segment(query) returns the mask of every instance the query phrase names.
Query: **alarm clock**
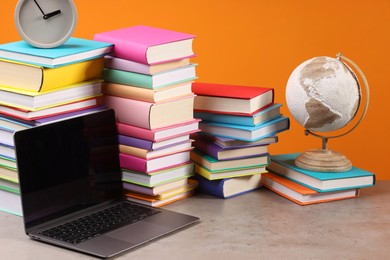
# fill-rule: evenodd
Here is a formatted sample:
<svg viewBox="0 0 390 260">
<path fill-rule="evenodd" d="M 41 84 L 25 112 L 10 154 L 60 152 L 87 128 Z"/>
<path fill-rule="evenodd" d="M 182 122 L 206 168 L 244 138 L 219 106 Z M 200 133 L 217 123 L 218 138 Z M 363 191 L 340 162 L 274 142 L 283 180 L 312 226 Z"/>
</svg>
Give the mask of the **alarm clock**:
<svg viewBox="0 0 390 260">
<path fill-rule="evenodd" d="M 77 12 L 73 0 L 19 0 L 16 6 L 14 17 L 17 29 L 22 38 L 29 44 L 35 47 L 42 48 L 53 48 L 61 45 L 71 37 L 75 28 L 77 20 Z"/>
</svg>

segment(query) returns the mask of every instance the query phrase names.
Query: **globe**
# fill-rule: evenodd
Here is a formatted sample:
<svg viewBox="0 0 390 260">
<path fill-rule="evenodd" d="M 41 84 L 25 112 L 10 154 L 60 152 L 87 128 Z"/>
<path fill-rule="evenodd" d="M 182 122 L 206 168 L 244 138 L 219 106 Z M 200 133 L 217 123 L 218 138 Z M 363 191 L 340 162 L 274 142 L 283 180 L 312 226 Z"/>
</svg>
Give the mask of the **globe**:
<svg viewBox="0 0 390 260">
<path fill-rule="evenodd" d="M 289 111 L 297 122 L 305 128 L 305 135 L 311 135 L 322 138 L 322 148 L 306 151 L 296 158 L 295 163 L 297 166 L 305 169 L 324 172 L 340 172 L 350 170 L 352 166 L 351 162 L 342 154 L 328 149 L 327 144 L 329 138 L 341 137 L 355 129 L 367 111 L 368 101 L 368 96 L 366 99 L 366 103 L 363 114 L 356 124 L 348 131 L 343 134 L 329 136 L 324 136 L 315 132 L 331 132 L 345 127 L 355 118 L 359 110 L 362 98 L 362 94 L 358 78 L 354 72 L 346 63 L 341 60 L 341 53 L 335 58 L 325 56 L 315 57 L 305 61 L 296 67 L 288 79 L 286 87 L 286 100 Z M 366 94 L 369 94 L 367 81 L 364 75 L 356 64 L 345 57 L 344 58 L 358 70 L 363 79 L 366 89 Z"/>
<path fill-rule="evenodd" d="M 302 63 L 294 70 L 288 80 L 286 90 L 286 100 L 289 110 L 298 123 L 311 131 L 328 132 L 342 128 L 352 120 L 356 114 L 360 101 L 360 88 L 355 73 L 337 59 L 323 56 L 313 58 Z"/>
</svg>

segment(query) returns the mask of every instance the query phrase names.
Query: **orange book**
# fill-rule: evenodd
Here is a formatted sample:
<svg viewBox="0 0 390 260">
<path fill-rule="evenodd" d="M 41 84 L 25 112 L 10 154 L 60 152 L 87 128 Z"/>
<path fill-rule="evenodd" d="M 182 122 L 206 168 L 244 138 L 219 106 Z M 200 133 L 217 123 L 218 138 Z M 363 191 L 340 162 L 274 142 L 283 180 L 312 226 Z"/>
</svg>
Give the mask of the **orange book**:
<svg viewBox="0 0 390 260">
<path fill-rule="evenodd" d="M 318 203 L 328 202 L 333 201 L 351 198 L 355 198 L 359 196 L 359 189 L 350 189 L 333 191 L 325 192 L 318 192 L 274 173 L 270 172 L 262 174 L 261 182 L 265 187 L 286 198 L 300 205 L 308 205 Z"/>
</svg>

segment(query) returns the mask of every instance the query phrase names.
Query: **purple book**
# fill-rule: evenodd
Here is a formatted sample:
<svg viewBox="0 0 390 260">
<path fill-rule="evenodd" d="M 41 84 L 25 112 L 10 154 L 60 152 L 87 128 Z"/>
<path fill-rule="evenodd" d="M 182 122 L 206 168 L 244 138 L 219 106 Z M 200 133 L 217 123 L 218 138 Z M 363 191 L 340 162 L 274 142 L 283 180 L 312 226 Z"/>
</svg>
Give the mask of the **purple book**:
<svg viewBox="0 0 390 260">
<path fill-rule="evenodd" d="M 155 141 L 146 140 L 129 136 L 123 135 L 119 135 L 119 143 L 123 145 L 131 146 L 136 147 L 143 149 L 150 150 L 157 150 L 170 147 L 184 142 L 188 142 L 189 138 L 189 135 L 180 136 L 175 138 L 173 138 L 166 140 L 157 142 Z"/>
<path fill-rule="evenodd" d="M 246 147 L 230 148 L 224 148 L 218 145 L 210 139 L 200 134 L 195 134 L 190 136 L 194 139 L 194 147 L 200 151 L 218 160 L 227 160 L 252 157 L 260 156 L 268 153 L 268 145 L 259 145 Z"/>
</svg>

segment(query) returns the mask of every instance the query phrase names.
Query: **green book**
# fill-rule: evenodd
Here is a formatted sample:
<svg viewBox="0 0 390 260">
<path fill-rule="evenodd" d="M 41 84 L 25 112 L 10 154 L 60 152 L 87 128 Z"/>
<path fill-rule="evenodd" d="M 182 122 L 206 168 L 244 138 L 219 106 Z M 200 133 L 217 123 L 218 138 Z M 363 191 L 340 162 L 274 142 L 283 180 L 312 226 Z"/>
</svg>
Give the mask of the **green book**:
<svg viewBox="0 0 390 260">
<path fill-rule="evenodd" d="M 189 65 L 151 75 L 132 72 L 133 71 L 127 71 L 114 69 L 110 69 L 106 68 L 103 72 L 103 77 L 106 82 L 108 82 L 139 87 L 150 89 L 158 89 L 172 85 L 190 81 L 197 79 L 195 70 L 196 64 L 191 64 Z"/>
<path fill-rule="evenodd" d="M 351 170 L 343 172 L 318 172 L 306 170 L 295 166 L 294 160 L 299 154 L 296 153 L 292 154 L 271 155 L 271 162 L 267 169 L 272 172 L 284 176 L 293 181 L 320 192 L 324 192 L 347 189 L 369 187 L 375 185 L 375 174 L 357 167 L 353 166 Z"/>
</svg>

